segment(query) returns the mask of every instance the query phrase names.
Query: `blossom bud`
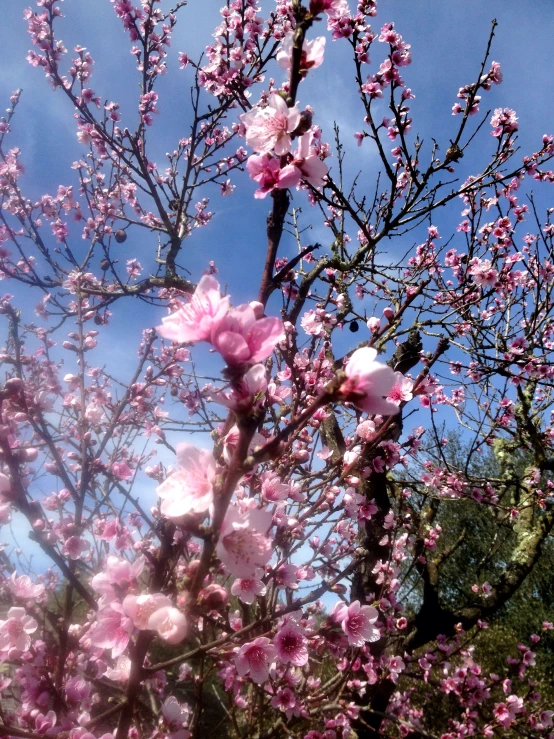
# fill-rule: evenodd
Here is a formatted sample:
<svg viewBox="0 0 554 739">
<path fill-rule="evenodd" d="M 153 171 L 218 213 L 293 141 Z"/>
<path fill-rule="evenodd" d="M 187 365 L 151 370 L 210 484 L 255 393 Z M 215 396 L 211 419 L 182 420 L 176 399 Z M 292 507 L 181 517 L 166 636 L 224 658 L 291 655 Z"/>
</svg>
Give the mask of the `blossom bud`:
<svg viewBox="0 0 554 739">
<path fill-rule="evenodd" d="M 264 308 L 263 304 L 258 301 L 251 301 L 249 305 L 253 309 L 256 319 L 260 319 L 264 317 Z"/>
<path fill-rule="evenodd" d="M 225 588 L 216 583 L 212 583 L 199 592 L 198 599 L 199 604 L 205 607 L 209 610 L 220 610 L 226 606 L 228 602 L 228 594 Z"/>
<path fill-rule="evenodd" d="M 383 315 L 389 323 L 393 320 L 395 314 L 392 308 L 388 307 L 386 307 L 383 311 Z"/>
<path fill-rule="evenodd" d="M 125 242 L 127 238 L 127 235 L 124 229 L 119 229 L 114 233 L 114 237 L 116 241 L 116 242 L 120 244 Z"/>
<path fill-rule="evenodd" d="M 374 332 L 380 331 L 379 330 L 381 326 L 381 321 L 379 318 L 375 317 L 370 317 L 367 322 L 367 326 L 371 333 L 376 333 Z"/>
<path fill-rule="evenodd" d="M 8 380 L 5 384 L 5 390 L 8 394 L 13 395 L 17 394 L 24 388 L 24 383 L 21 379 L 17 377 L 13 377 Z"/>
</svg>

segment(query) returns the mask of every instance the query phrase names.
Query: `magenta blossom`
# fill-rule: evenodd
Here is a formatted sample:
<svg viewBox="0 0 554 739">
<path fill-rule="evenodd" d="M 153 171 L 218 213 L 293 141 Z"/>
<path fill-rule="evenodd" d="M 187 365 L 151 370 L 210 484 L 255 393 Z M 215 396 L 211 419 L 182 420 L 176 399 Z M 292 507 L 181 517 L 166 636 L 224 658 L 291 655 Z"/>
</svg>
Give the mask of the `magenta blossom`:
<svg viewBox="0 0 554 739">
<path fill-rule="evenodd" d="M 213 502 L 213 483 L 216 471 L 215 461 L 211 452 L 198 449 L 192 445 L 185 443 L 180 443 L 176 448 L 178 466 L 157 489 L 158 496 L 162 499 L 161 513 L 177 523 L 181 523 L 186 515 L 194 513 L 205 513 Z"/>
<path fill-rule="evenodd" d="M 246 144 L 257 152 L 264 153 L 274 150 L 276 155 L 280 156 L 289 152 L 291 147 L 291 133 L 297 128 L 300 121 L 300 113 L 297 106 L 289 108 L 283 97 L 276 93 L 272 93 L 269 97 L 269 104 L 264 108 L 257 107 L 239 116 L 246 129 Z"/>
<path fill-rule="evenodd" d="M 250 305 L 244 304 L 232 310 L 212 328 L 211 342 L 227 363 L 233 366 L 258 363 L 266 359 L 271 354 L 284 331 L 283 324 L 278 318 L 272 317 L 257 318 L 255 310 Z"/>
<path fill-rule="evenodd" d="M 340 622 L 342 629 L 346 635 L 350 645 L 359 647 L 363 646 L 366 642 L 373 642 L 378 640 L 381 636 L 378 628 L 373 625 L 379 616 L 378 612 L 373 606 L 361 606 L 359 601 L 355 601 L 348 606 L 342 603 L 335 606 L 331 615 L 333 620 Z"/>
<path fill-rule="evenodd" d="M 277 632 L 273 641 L 278 656 L 281 662 L 286 663 L 291 663 L 300 668 L 308 662 L 308 643 L 302 629 L 295 619 L 288 617 L 283 626 Z"/>
<path fill-rule="evenodd" d="M 257 684 L 263 684 L 268 678 L 271 665 L 277 659 L 277 651 L 268 638 L 264 637 L 260 637 L 243 645 L 238 652 L 235 658 L 235 664 L 238 674 L 242 677 L 249 675 L 252 680 Z"/>
<path fill-rule="evenodd" d="M 189 303 L 183 303 L 177 311 L 162 319 L 162 326 L 157 326 L 157 331 L 162 337 L 179 342 L 186 342 L 209 341 L 213 325 L 223 318 L 229 309 L 230 296 L 221 297 L 219 284 L 212 275 L 204 275 L 200 280 L 194 293 Z"/>
<path fill-rule="evenodd" d="M 319 187 L 323 186 L 328 171 L 328 167 L 319 157 L 310 145 L 311 136 L 309 132 L 298 138 L 297 144 L 297 148 L 291 165 L 299 170 L 303 179 L 314 187 Z"/>
<path fill-rule="evenodd" d="M 252 155 L 248 158 L 246 166 L 251 179 L 258 183 L 259 188 L 255 193 L 255 198 L 259 199 L 264 198 L 270 192 L 275 189 L 287 189 L 296 186 L 300 181 L 302 175 L 300 170 L 295 166 L 289 164 L 282 168 L 279 159 L 269 154 L 265 153 L 258 155 Z"/>
<path fill-rule="evenodd" d="M 378 352 L 374 348 L 365 347 L 355 351 L 350 358 L 345 368 L 346 380 L 340 389 L 340 393 L 345 401 L 353 403 L 356 407 L 367 413 L 385 415 L 395 415 L 399 409 L 396 404 L 386 399 L 394 386 L 401 381 L 402 377 L 401 373 L 394 372 L 390 367 L 375 361 Z"/>
</svg>

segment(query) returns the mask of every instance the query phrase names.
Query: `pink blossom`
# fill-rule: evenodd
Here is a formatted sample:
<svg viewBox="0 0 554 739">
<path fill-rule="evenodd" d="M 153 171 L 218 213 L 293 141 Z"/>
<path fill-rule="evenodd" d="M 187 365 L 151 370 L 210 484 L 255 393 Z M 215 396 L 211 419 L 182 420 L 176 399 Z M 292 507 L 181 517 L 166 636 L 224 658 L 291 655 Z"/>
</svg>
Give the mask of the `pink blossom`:
<svg viewBox="0 0 554 739">
<path fill-rule="evenodd" d="M 93 646 L 106 649 L 111 649 L 111 655 L 114 659 L 123 653 L 129 642 L 131 634 L 133 630 L 133 621 L 124 614 L 121 604 L 116 601 L 112 601 L 98 612 L 96 622 L 91 637 L 91 642 Z"/>
<path fill-rule="evenodd" d="M 347 378 L 340 389 L 340 393 L 345 401 L 351 402 L 361 410 L 368 413 L 386 415 L 394 415 L 399 411 L 398 406 L 386 399 L 392 389 L 399 380 L 399 373 L 395 373 L 390 367 L 375 361 L 378 352 L 373 348 L 365 347 L 355 351 L 350 358 L 344 370 Z"/>
<path fill-rule="evenodd" d="M 315 16 L 323 12 L 327 14 L 329 18 L 335 18 L 348 15 L 349 11 L 348 0 L 310 0 L 310 13 Z"/>
<path fill-rule="evenodd" d="M 162 607 L 171 606 L 172 602 L 168 597 L 160 593 L 146 594 L 138 596 L 130 594 L 126 596 L 122 603 L 123 611 L 133 622 L 134 626 L 140 630 L 147 630 L 149 627 L 149 620 L 151 615 Z"/>
<path fill-rule="evenodd" d="M 254 682 L 259 685 L 265 682 L 268 678 L 271 665 L 276 659 L 277 655 L 277 651 L 268 638 L 264 637 L 260 637 L 251 642 L 245 643 L 240 649 L 235 657 L 235 664 L 238 674 L 242 677 L 249 675 Z"/>
<path fill-rule="evenodd" d="M 239 578 L 234 581 L 231 588 L 231 594 L 237 597 L 243 602 L 247 604 L 252 604 L 258 595 L 265 595 L 268 589 L 261 579 L 263 572 L 261 569 L 256 571 L 252 578 Z"/>
<path fill-rule="evenodd" d="M 283 712 L 284 712 L 288 719 L 295 715 L 299 715 L 295 696 L 290 688 L 286 687 L 278 691 L 271 701 L 271 706 L 278 709 Z"/>
<path fill-rule="evenodd" d="M 174 696 L 169 696 L 164 702 L 161 709 L 164 719 L 174 728 L 178 729 L 177 733 L 171 735 L 168 739 L 188 739 L 190 733 L 181 728 L 188 723 L 191 715 L 191 710 L 188 704 L 180 704 Z"/>
<path fill-rule="evenodd" d="M 33 584 L 29 576 L 23 575 L 18 577 L 14 571 L 11 577 L 7 584 L 14 597 L 17 598 L 27 600 L 42 596 L 45 590 L 45 586 L 42 584 Z"/>
<path fill-rule="evenodd" d="M 170 606 L 164 606 L 153 613 L 150 617 L 148 623 L 148 628 L 157 631 L 160 636 L 166 641 L 171 644 L 178 644 L 184 639 L 187 631 L 187 621 L 184 614 L 179 610 Z"/>
<path fill-rule="evenodd" d="M 130 673 L 131 665 L 131 661 L 129 657 L 124 655 L 120 655 L 117 660 L 115 667 L 107 668 L 104 674 L 107 678 L 116 682 L 127 682 Z"/>
<path fill-rule="evenodd" d="M 342 624 L 341 626 L 348 639 L 350 645 L 359 647 L 363 646 L 365 642 L 372 642 L 377 641 L 380 637 L 380 632 L 378 628 L 373 625 L 378 617 L 378 612 L 373 606 L 361 606 L 359 601 L 355 601 L 348 606 L 341 604 L 333 610 L 333 618 Z"/>
<path fill-rule="evenodd" d="M 328 172 L 328 167 L 320 158 L 315 150 L 310 145 L 311 137 L 310 133 L 306 133 L 297 139 L 297 147 L 291 165 L 300 171 L 303 180 L 304 180 L 316 188 L 324 185 L 326 176 Z"/>
<path fill-rule="evenodd" d="M 395 383 L 387 397 L 387 401 L 393 403 L 397 406 L 404 402 L 410 401 L 413 397 L 412 391 L 413 387 L 413 382 L 408 378 L 398 372 L 396 373 L 397 378 Z"/>
<path fill-rule="evenodd" d="M 302 629 L 294 618 L 288 618 L 276 634 L 273 641 L 278 656 L 281 662 L 286 663 L 291 663 L 297 667 L 301 667 L 307 663 L 308 657 L 307 640 L 303 633 Z"/>
<path fill-rule="evenodd" d="M 8 611 L 6 620 L 0 621 L 0 650 L 4 651 L 14 648 L 20 651 L 26 651 L 31 645 L 31 636 L 38 628 L 38 622 L 32 617 L 27 615 L 25 609 L 20 607 L 12 607 Z"/>
<path fill-rule="evenodd" d="M 158 496 L 162 499 L 161 510 L 162 514 L 180 524 L 185 516 L 194 513 L 205 513 L 213 502 L 213 483 L 216 471 L 215 459 L 210 451 L 198 449 L 191 444 L 181 443 L 176 448 L 178 466 L 157 489 Z"/>
<path fill-rule="evenodd" d="M 257 318 L 254 309 L 249 305 L 244 304 L 230 311 L 223 319 L 213 326 L 211 334 L 211 342 L 226 362 L 230 365 L 255 364 L 264 360 L 272 353 L 284 330 L 282 322 L 278 318 L 270 317 Z"/>
<path fill-rule="evenodd" d="M 269 97 L 269 104 L 264 108 L 257 107 L 239 116 L 246 129 L 246 142 L 255 152 L 266 153 L 273 149 L 276 155 L 280 156 L 289 152 L 291 147 L 291 139 L 290 134 L 297 128 L 300 121 L 300 113 L 296 105 L 290 109 L 282 96 L 273 92 Z"/>
<path fill-rule="evenodd" d="M 257 182 L 260 187 L 255 193 L 255 198 L 259 199 L 264 197 L 274 189 L 287 189 L 296 186 L 299 182 L 301 178 L 301 173 L 299 169 L 292 165 L 287 165 L 282 168 L 279 159 L 267 153 L 257 155 L 252 155 L 248 158 L 246 166 L 250 178 Z"/>
<path fill-rule="evenodd" d="M 133 563 L 113 555 L 108 555 L 104 564 L 102 572 L 94 576 L 91 580 L 91 587 L 98 593 L 115 596 L 115 591 L 112 585 L 116 585 L 120 588 L 127 588 L 131 584 L 135 582 L 144 568 L 145 560 L 143 556 L 138 557 Z"/>
<path fill-rule="evenodd" d="M 186 342 L 209 341 L 213 326 L 225 316 L 229 309 L 230 296 L 221 297 L 219 284 L 212 275 L 203 275 L 189 303 L 183 303 L 177 311 L 162 319 L 162 326 L 157 327 L 158 333 L 165 338 L 182 343 Z"/>
<path fill-rule="evenodd" d="M 311 40 L 305 39 L 303 43 L 300 66 L 300 76 L 306 76 L 310 70 L 319 67 L 323 62 L 326 39 L 321 36 Z M 280 66 L 290 74 L 290 70 L 292 65 L 292 57 L 294 38 L 294 33 L 290 32 L 284 38 L 281 46 L 276 55 L 276 60 Z"/>
<path fill-rule="evenodd" d="M 262 496 L 267 502 L 274 503 L 282 502 L 288 498 L 290 491 L 290 486 L 283 483 L 277 472 L 267 472 L 262 474 L 261 485 L 261 490 Z"/>
<path fill-rule="evenodd" d="M 375 438 L 376 434 L 376 430 L 375 423 L 371 419 L 367 419 L 358 424 L 356 431 L 357 435 L 362 439 L 367 442 L 371 441 Z"/>
<path fill-rule="evenodd" d="M 482 260 L 476 258 L 470 262 L 472 263 L 468 271 L 473 277 L 474 282 L 481 287 L 494 287 L 498 279 L 498 271 L 493 268 L 490 260 Z"/>
<path fill-rule="evenodd" d="M 71 559 L 76 560 L 80 559 L 84 551 L 86 551 L 89 547 L 88 543 L 83 539 L 77 536 L 72 536 L 66 540 L 62 548 L 62 553 Z"/>
<path fill-rule="evenodd" d="M 254 509 L 241 514 L 237 507 L 231 507 L 227 512 L 216 548 L 217 555 L 233 576 L 240 578 L 250 578 L 255 577 L 257 568 L 263 568 L 271 558 L 272 552 L 271 541 L 267 536 L 267 532 L 272 522 L 272 514 L 264 509 Z"/>
<path fill-rule="evenodd" d="M 266 369 L 263 364 L 256 364 L 249 369 L 232 388 L 229 392 L 220 392 L 213 395 L 213 400 L 227 407 L 236 412 L 245 412 L 261 405 L 263 401 L 268 385 L 266 378 Z"/>
</svg>

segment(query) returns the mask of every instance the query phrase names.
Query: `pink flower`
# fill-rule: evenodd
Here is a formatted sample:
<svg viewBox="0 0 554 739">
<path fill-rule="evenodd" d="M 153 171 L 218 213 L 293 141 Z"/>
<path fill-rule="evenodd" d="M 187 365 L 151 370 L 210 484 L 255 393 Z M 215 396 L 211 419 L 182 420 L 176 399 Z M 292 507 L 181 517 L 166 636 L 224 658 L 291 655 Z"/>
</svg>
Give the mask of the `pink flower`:
<svg viewBox="0 0 554 739">
<path fill-rule="evenodd" d="M 107 607 L 100 610 L 97 615 L 97 619 L 91 637 L 91 645 L 105 649 L 111 649 L 111 655 L 114 659 L 123 653 L 127 646 L 133 629 L 133 621 L 124 614 L 121 604 L 116 601 L 111 601 Z"/>
<path fill-rule="evenodd" d="M 212 453 L 207 450 L 201 450 L 187 443 L 181 443 L 176 448 L 178 466 L 157 489 L 158 496 L 162 499 L 161 510 L 163 515 L 180 524 L 185 516 L 194 513 L 202 513 L 208 510 L 213 501 L 213 483 L 216 471 L 216 465 Z"/>
<path fill-rule="evenodd" d="M 256 364 L 250 368 L 234 386 L 230 392 L 220 392 L 213 395 L 213 400 L 231 409 L 236 412 L 244 412 L 252 409 L 262 404 L 268 385 L 266 378 L 266 369 L 263 364 Z"/>
<path fill-rule="evenodd" d="M 229 309 L 230 296 L 221 297 L 219 284 L 212 275 L 204 275 L 200 280 L 194 293 L 189 303 L 183 303 L 177 311 L 162 319 L 162 326 L 158 326 L 156 330 L 162 337 L 179 342 L 186 342 L 209 341 L 213 325 L 223 318 Z"/>
<path fill-rule="evenodd" d="M 228 509 L 216 548 L 217 555 L 232 575 L 239 578 L 250 578 L 255 577 L 257 568 L 263 568 L 271 558 L 272 552 L 271 542 L 267 536 L 267 532 L 272 522 L 272 514 L 264 509 L 254 509 L 241 514 L 235 506 Z"/>
<path fill-rule="evenodd" d="M 349 15 L 349 11 L 348 0 L 310 0 L 310 13 L 314 16 L 324 12 L 331 18 Z"/>
<path fill-rule="evenodd" d="M 294 714 L 299 715 L 299 710 L 298 712 L 295 696 L 291 689 L 287 687 L 278 691 L 271 701 L 271 706 L 278 709 L 286 714 L 287 718 L 291 718 Z"/>
<path fill-rule="evenodd" d="M 305 39 L 303 43 L 300 67 L 300 72 L 301 76 L 306 76 L 310 70 L 319 67 L 323 62 L 326 39 L 321 36 L 311 40 Z M 292 57 L 294 33 L 290 32 L 284 38 L 281 46 L 276 55 L 276 60 L 280 66 L 290 74 L 290 70 L 292 65 Z"/>
<path fill-rule="evenodd" d="M 129 678 L 131 666 L 131 662 L 130 658 L 124 655 L 120 655 L 117 660 L 115 668 L 107 668 L 104 674 L 107 678 L 116 682 L 126 682 Z"/>
<path fill-rule="evenodd" d="M 323 186 L 328 170 L 328 166 L 324 163 L 310 146 L 311 133 L 306 133 L 297 140 L 297 148 L 293 160 L 291 164 L 300 171 L 303 179 L 314 187 L 319 187 Z"/>
<path fill-rule="evenodd" d="M 147 630 L 149 627 L 149 620 L 151 615 L 160 608 L 172 605 L 171 600 L 166 596 L 160 593 L 148 594 L 137 596 L 131 594 L 126 596 L 122 604 L 123 610 L 126 615 L 132 619 L 134 626 L 140 630 Z"/>
<path fill-rule="evenodd" d="M 283 324 L 278 318 L 272 317 L 257 318 L 255 311 L 251 306 L 244 304 L 232 310 L 212 328 L 211 342 L 229 365 L 255 364 L 264 360 L 271 354 L 284 331 Z"/>
<path fill-rule="evenodd" d="M 176 728 L 181 728 L 189 721 L 191 714 L 191 708 L 186 704 L 180 704 L 174 696 L 169 696 L 163 703 L 161 710 L 165 720 L 172 726 Z M 184 732 L 178 731 L 177 734 L 172 734 L 171 739 L 184 739 L 190 735 L 189 732 Z"/>
<path fill-rule="evenodd" d="M 392 415 L 398 413 L 398 406 L 385 399 L 397 382 L 399 373 L 395 373 L 391 368 L 374 360 L 378 353 L 374 348 L 365 347 L 354 351 L 345 368 L 346 380 L 341 387 L 340 392 L 346 402 L 351 402 L 362 411 L 373 414 Z"/>
<path fill-rule="evenodd" d="M 0 650 L 4 651 L 14 648 L 20 651 L 26 651 L 31 646 L 31 639 L 30 635 L 36 631 L 38 627 L 37 621 L 32 617 L 27 615 L 24 608 L 16 607 L 9 608 L 6 621 L 0 621 Z"/>
<path fill-rule="evenodd" d="M 269 154 L 265 153 L 258 155 L 252 155 L 248 158 L 246 166 L 248 172 L 251 179 L 258 183 L 260 187 L 255 193 L 255 198 L 259 199 L 264 197 L 274 189 L 287 189 L 296 186 L 299 182 L 301 178 L 301 171 L 291 164 L 281 168 L 279 159 Z"/>
<path fill-rule="evenodd" d="M 29 576 L 25 575 L 18 577 L 15 572 L 14 572 L 7 584 L 14 597 L 17 598 L 26 600 L 42 596 L 45 590 L 45 586 L 41 584 L 33 584 Z"/>
<path fill-rule="evenodd" d="M 170 606 L 165 606 L 153 613 L 150 617 L 148 623 L 148 628 L 157 631 L 160 636 L 166 641 L 171 644 L 175 644 L 179 643 L 184 639 L 187 629 L 187 621 L 183 613 L 179 610 Z"/>
<path fill-rule="evenodd" d="M 143 556 L 138 557 L 133 564 L 127 561 L 114 555 L 108 555 L 103 567 L 103 572 L 96 575 L 91 579 L 91 586 L 96 592 L 116 597 L 116 593 L 113 587 L 114 584 L 122 588 L 128 588 L 130 584 L 134 583 L 144 568 L 145 560 Z"/>
<path fill-rule="evenodd" d="M 243 602 L 247 604 L 253 604 L 257 595 L 266 595 L 267 588 L 261 579 L 263 572 L 262 570 L 256 570 L 254 577 L 250 578 L 239 578 L 234 581 L 231 588 L 231 594 L 237 597 Z"/>
<path fill-rule="evenodd" d="M 498 271 L 493 268 L 490 260 L 481 260 L 477 258 L 471 261 L 471 266 L 467 273 L 472 275 L 475 283 L 481 287 L 494 287 L 498 279 Z"/>
<path fill-rule="evenodd" d="M 281 662 L 286 663 L 291 663 L 296 666 L 300 667 L 306 664 L 308 660 L 307 640 L 299 624 L 292 618 L 288 618 L 276 634 L 273 641 L 278 656 Z"/>
<path fill-rule="evenodd" d="M 77 536 L 72 536 L 67 539 L 62 548 L 62 553 L 71 559 L 76 560 L 80 559 L 83 552 L 87 550 L 89 546 L 85 540 Z"/>
<path fill-rule="evenodd" d="M 390 391 L 386 400 L 398 406 L 403 402 L 407 402 L 413 398 L 412 390 L 413 388 L 413 382 L 398 372 L 396 374 L 397 378 L 395 384 Z"/>
<path fill-rule="evenodd" d="M 271 665 L 276 659 L 277 655 L 277 651 L 268 638 L 264 637 L 260 637 L 251 642 L 247 643 L 242 646 L 235 657 L 235 665 L 238 673 L 242 678 L 248 674 L 255 683 L 259 685 L 265 682 L 268 678 Z"/>
<path fill-rule="evenodd" d="M 359 601 L 354 601 L 349 607 L 344 604 L 339 604 L 332 612 L 333 619 L 341 623 L 342 628 L 348 639 L 350 645 L 359 647 L 363 646 L 365 642 L 372 642 L 377 641 L 380 637 L 380 632 L 378 628 L 373 625 L 378 617 L 378 612 L 373 606 L 361 606 Z"/>
<path fill-rule="evenodd" d="M 280 156 L 289 152 L 291 147 L 291 139 L 290 134 L 297 128 L 300 121 L 300 113 L 296 105 L 292 109 L 288 107 L 284 99 L 276 93 L 272 93 L 269 97 L 269 104 L 264 108 L 257 107 L 239 116 L 246 129 L 246 144 L 257 152 L 266 153 L 273 149 L 276 155 Z"/>
</svg>

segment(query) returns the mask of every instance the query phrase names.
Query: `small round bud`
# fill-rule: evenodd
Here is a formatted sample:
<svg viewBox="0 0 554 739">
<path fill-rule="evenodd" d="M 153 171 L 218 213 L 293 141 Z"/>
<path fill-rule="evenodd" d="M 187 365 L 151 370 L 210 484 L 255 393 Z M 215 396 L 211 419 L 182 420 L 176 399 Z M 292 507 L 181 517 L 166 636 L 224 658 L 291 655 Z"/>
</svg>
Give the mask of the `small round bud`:
<svg viewBox="0 0 554 739">
<path fill-rule="evenodd" d="M 354 320 L 350 322 L 349 327 L 350 331 L 354 333 L 358 331 L 359 330 L 359 326 L 358 322 Z"/>
<path fill-rule="evenodd" d="M 126 232 L 122 229 L 118 229 L 114 234 L 114 237 L 117 243 L 121 243 L 120 244 L 125 242 L 127 238 L 127 236 Z"/>
</svg>

